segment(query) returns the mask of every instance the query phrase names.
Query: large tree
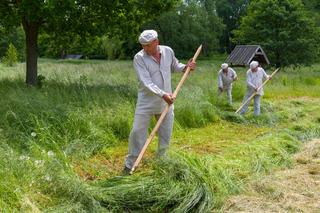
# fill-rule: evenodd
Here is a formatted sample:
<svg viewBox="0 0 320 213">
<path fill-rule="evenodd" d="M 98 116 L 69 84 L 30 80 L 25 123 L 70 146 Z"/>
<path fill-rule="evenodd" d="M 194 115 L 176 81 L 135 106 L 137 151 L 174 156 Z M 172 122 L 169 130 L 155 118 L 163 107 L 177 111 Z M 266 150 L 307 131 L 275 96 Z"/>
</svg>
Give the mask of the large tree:
<svg viewBox="0 0 320 213">
<path fill-rule="evenodd" d="M 174 5 L 178 0 L 155 0 L 151 1 L 145 0 L 115 0 L 111 1 L 101 0 L 0 0 L 0 25 L 10 28 L 10 27 L 22 25 L 26 36 L 26 83 L 29 85 L 37 85 L 37 61 L 38 55 L 37 48 L 38 36 L 40 31 L 44 31 L 59 37 L 59 35 L 66 35 L 71 32 L 84 37 L 90 35 L 108 32 L 111 34 L 130 34 L 137 31 L 144 22 L 158 15 L 163 11 L 166 11 Z"/>
<path fill-rule="evenodd" d="M 302 0 L 253 0 L 248 7 L 247 15 L 242 18 L 240 28 L 235 31 L 235 41 L 242 44 L 260 44 L 263 48 L 271 60 L 271 63 L 275 64 L 278 66 L 282 65 L 297 64 L 310 63 L 318 57 L 319 43 L 320 34 L 319 29 L 315 25 L 314 19 L 310 18 L 301 1 Z"/>
</svg>

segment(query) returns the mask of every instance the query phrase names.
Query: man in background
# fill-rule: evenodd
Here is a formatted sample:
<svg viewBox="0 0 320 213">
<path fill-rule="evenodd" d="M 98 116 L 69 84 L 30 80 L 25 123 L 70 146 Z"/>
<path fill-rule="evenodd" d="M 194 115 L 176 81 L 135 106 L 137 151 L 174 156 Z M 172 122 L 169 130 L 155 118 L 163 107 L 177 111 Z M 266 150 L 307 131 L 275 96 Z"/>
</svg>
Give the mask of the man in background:
<svg viewBox="0 0 320 213">
<path fill-rule="evenodd" d="M 221 66 L 221 69 L 218 74 L 218 96 L 220 96 L 223 91 L 225 91 L 227 92 L 228 102 L 231 106 L 232 104 L 232 83 L 237 80 L 237 75 L 234 69 L 230 68 L 227 63 L 223 63 Z"/>
</svg>

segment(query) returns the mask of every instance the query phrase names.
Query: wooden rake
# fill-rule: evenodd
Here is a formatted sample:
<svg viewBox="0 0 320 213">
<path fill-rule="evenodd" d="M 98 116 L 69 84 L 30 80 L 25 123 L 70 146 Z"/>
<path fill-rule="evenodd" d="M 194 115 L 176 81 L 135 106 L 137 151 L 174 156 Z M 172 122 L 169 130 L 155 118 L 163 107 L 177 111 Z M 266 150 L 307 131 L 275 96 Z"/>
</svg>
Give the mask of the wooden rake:
<svg viewBox="0 0 320 213">
<path fill-rule="evenodd" d="M 161 114 L 161 115 L 151 133 L 147 139 L 135 162 L 134 163 L 133 167 L 131 169 L 130 174 L 134 174 L 132 173 L 136 170 L 135 169 L 139 164 L 149 144 L 150 144 L 159 128 L 169 110 L 170 105 L 167 105 Z M 183 84 L 187 78 L 190 71 L 190 67 L 187 67 L 182 77 L 173 94 L 173 97 L 177 97 L 177 95 Z M 192 61 L 195 62 L 202 49 L 202 45 L 200 45 L 197 50 L 193 57 Z"/>
</svg>

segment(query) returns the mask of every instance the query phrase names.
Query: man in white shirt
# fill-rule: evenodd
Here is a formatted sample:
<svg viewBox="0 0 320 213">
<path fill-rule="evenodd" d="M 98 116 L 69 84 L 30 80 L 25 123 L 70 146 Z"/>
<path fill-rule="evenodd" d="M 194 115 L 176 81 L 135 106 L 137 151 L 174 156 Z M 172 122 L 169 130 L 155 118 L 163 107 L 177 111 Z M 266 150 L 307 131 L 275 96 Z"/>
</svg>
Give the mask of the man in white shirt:
<svg viewBox="0 0 320 213">
<path fill-rule="evenodd" d="M 231 68 L 229 67 L 227 63 L 223 63 L 221 66 L 221 69 L 218 74 L 218 96 L 220 96 L 223 91 L 227 91 L 227 95 L 229 104 L 232 105 L 232 83 L 237 80 L 237 75 L 235 71 Z"/>
<path fill-rule="evenodd" d="M 155 116 L 158 119 L 161 113 L 168 103 L 171 106 L 158 131 L 159 144 L 158 147 L 158 156 L 163 156 L 169 145 L 172 132 L 174 118 L 173 105 L 175 98 L 172 93 L 171 80 L 171 73 L 174 71 L 183 72 L 188 65 L 193 70 L 197 65 L 190 59 L 187 65 L 180 63 L 176 58 L 172 49 L 167 46 L 159 45 L 158 35 L 156 31 L 152 30 L 144 30 L 139 37 L 139 42 L 142 46 L 143 49 L 135 55 L 133 63 L 137 75 L 139 86 L 138 91 L 138 95 L 133 126 L 129 138 L 129 149 L 125 164 L 124 173 L 128 174 L 132 167 L 147 139 L 148 129 L 151 118 Z"/>
<path fill-rule="evenodd" d="M 257 92 L 255 96 L 254 97 L 254 113 L 256 116 L 260 115 L 260 99 L 263 94 L 263 88 L 257 89 L 263 84 L 263 80 L 267 79 L 270 77 L 266 73 L 262 67 L 260 67 L 258 62 L 253 60 L 250 64 L 250 68 L 247 72 L 247 92 L 245 96 L 243 101 L 245 101 L 255 92 Z M 241 115 L 245 114 L 248 110 L 248 107 L 250 103 L 250 101 L 241 109 L 240 113 Z"/>
</svg>

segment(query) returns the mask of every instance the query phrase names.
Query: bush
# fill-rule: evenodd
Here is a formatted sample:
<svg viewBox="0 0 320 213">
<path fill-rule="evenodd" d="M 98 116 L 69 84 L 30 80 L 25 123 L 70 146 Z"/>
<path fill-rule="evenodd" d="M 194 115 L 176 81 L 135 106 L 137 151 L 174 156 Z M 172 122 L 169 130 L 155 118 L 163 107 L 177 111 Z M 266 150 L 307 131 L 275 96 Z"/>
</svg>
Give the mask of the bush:
<svg viewBox="0 0 320 213">
<path fill-rule="evenodd" d="M 14 66 L 18 61 L 18 54 L 17 50 L 12 43 L 10 43 L 6 54 L 3 58 L 2 62 L 8 66 Z"/>
<path fill-rule="evenodd" d="M 106 36 L 105 36 L 101 38 L 101 48 L 105 55 L 107 59 L 111 60 L 119 58 L 124 58 L 124 55 L 122 50 L 121 50 L 123 43 L 124 42 L 117 38 L 110 38 Z"/>
</svg>

